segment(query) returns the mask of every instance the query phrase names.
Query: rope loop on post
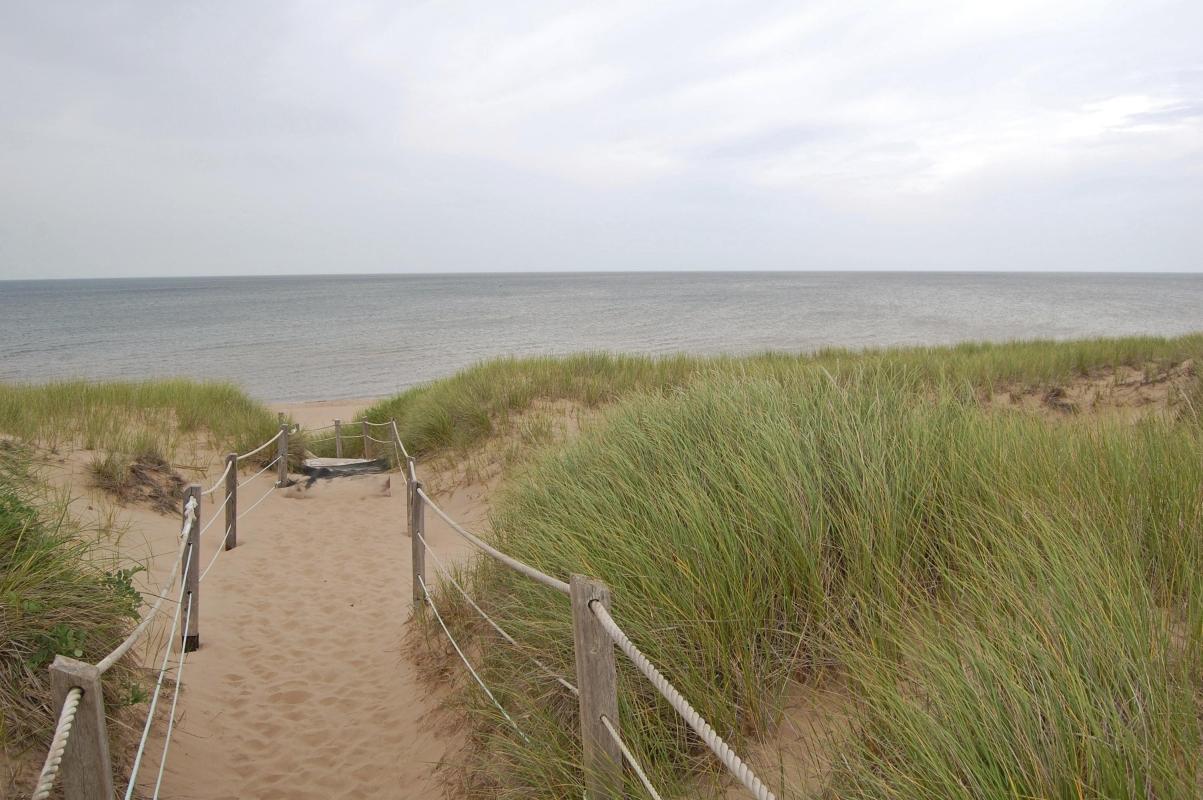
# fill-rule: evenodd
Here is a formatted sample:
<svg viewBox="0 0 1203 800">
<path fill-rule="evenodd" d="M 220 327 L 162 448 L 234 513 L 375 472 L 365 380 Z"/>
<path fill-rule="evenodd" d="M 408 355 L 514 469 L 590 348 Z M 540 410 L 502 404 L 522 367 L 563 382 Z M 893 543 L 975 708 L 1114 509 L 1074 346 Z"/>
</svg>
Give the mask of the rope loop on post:
<svg viewBox="0 0 1203 800">
<path fill-rule="evenodd" d="M 54 786 L 73 726 L 83 693 L 82 689 L 78 686 L 70 689 L 64 701 L 56 727 L 55 732 L 31 800 L 46 800 Z"/>
</svg>

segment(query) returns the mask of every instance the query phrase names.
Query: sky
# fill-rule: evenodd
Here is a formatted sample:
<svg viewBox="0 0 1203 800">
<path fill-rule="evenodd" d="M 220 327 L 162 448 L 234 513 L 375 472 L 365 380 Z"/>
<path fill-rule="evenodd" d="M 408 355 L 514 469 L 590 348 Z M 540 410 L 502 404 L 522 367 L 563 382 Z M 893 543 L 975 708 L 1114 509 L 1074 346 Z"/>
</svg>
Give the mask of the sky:
<svg viewBox="0 0 1203 800">
<path fill-rule="evenodd" d="M 1014 270 L 1203 271 L 1203 2 L 1052 0 L 877 2 L 492 2 L 0 2 L 0 279 L 185 275 L 614 270 Z"/>
</svg>

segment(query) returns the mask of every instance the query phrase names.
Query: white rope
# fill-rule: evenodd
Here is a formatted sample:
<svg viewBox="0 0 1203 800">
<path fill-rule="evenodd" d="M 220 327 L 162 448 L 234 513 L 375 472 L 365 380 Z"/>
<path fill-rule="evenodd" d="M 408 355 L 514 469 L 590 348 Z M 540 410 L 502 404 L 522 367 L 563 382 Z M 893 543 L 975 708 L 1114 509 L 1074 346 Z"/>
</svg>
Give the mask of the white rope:
<svg viewBox="0 0 1203 800">
<path fill-rule="evenodd" d="M 654 800 L 663 800 L 632 753 L 621 738 L 611 722 L 605 715 L 601 715 L 600 720 L 619 748 L 644 788 Z"/>
<path fill-rule="evenodd" d="M 176 578 L 176 572 L 173 566 L 171 576 L 159 592 L 157 600 L 136 628 L 108 655 L 96 665 L 99 673 L 103 674 L 119 660 L 145 632 L 153 618 L 156 616 Z M 196 499 L 191 497 L 185 505 L 183 526 L 180 535 L 181 541 L 173 563 L 179 563 L 188 544 L 187 537 L 188 530 L 194 521 L 197 508 Z"/>
<path fill-rule="evenodd" d="M 175 714 L 183 672 L 188 656 L 187 650 L 183 648 L 177 667 L 172 701 L 160 761 L 158 773 L 152 798 L 158 798 L 165 769 L 172 734 L 175 722 Z M 193 597 L 191 592 L 188 597 L 183 638 L 186 642 L 190 629 L 190 613 Z"/>
<path fill-rule="evenodd" d="M 574 694 L 579 696 L 579 691 L 577 687 L 557 674 L 539 659 L 529 653 L 476 603 L 457 580 L 426 541 L 420 532 L 416 533 L 423 544 L 427 555 L 431 556 L 438 573 L 452 584 L 485 621 L 489 623 L 500 635 L 516 649 L 526 655 L 547 675 L 558 682 Z"/>
<path fill-rule="evenodd" d="M 388 426 L 393 423 L 391 420 L 387 422 L 375 422 L 368 420 L 361 420 L 360 423 L 366 425 L 374 427 L 384 427 Z"/>
<path fill-rule="evenodd" d="M 212 558 L 199 577 L 198 582 L 202 582 L 221 554 L 226 549 L 224 543 L 224 537 L 223 542 L 219 545 L 217 550 Z M 227 538 L 233 527 L 231 524 L 231 526 L 227 526 L 226 533 Z"/>
<path fill-rule="evenodd" d="M 396 441 L 405 457 L 408 458 L 409 454 L 402 441 L 395 419 L 390 422 Z"/>
<path fill-rule="evenodd" d="M 257 478 L 273 467 L 279 460 L 279 455 L 255 474 L 237 484 L 237 488 L 241 489 L 244 486 Z"/>
<path fill-rule="evenodd" d="M 773 794 L 727 744 L 632 642 L 615 622 L 604 605 L 594 600 L 588 604 L 600 624 L 611 638 L 727 768 L 758 800 L 777 800 Z"/>
<path fill-rule="evenodd" d="M 31 800 L 46 800 L 53 788 L 75 719 L 83 692 L 81 687 L 72 687 L 66 695 L 49 749 Z"/>
<path fill-rule="evenodd" d="M 227 494 L 223 500 L 212 512 L 210 520 L 204 525 L 203 525 L 198 533 L 198 537 L 202 536 L 219 518 L 219 513 L 226 507 L 230 500 L 232 495 Z"/>
<path fill-rule="evenodd" d="M 529 740 L 516 723 L 500 704 L 468 660 L 460 647 L 450 632 L 435 604 L 427 586 L 422 576 L 418 575 L 418 580 L 422 587 L 424 597 L 459 657 L 478 684 L 497 708 L 518 734 L 529 743 Z"/>
<path fill-rule="evenodd" d="M 381 440 L 367 434 L 364 434 L 365 438 L 370 440 L 379 444 L 386 445 L 392 444 L 392 442 L 385 440 Z"/>
<path fill-rule="evenodd" d="M 274 491 L 280 487 L 272 486 L 257 500 L 249 507 L 237 515 L 236 521 L 241 521 L 241 519 L 252 511 L 270 495 Z"/>
<path fill-rule="evenodd" d="M 108 655 L 96 665 L 99 673 L 103 674 L 121 658 L 145 632 L 154 618 L 158 613 L 171 587 L 175 583 L 178 573 L 174 565 L 179 563 L 188 544 L 188 539 L 181 539 L 180 547 L 172 564 L 171 576 L 158 593 L 157 599 L 137 627 Z"/>
<path fill-rule="evenodd" d="M 408 487 L 410 483 L 410 479 L 405 466 L 406 462 L 402 457 L 401 451 L 398 447 L 398 442 L 394 441 L 392 444 L 397 460 L 398 473 L 402 478 L 404 486 Z"/>
<path fill-rule="evenodd" d="M 455 531 L 482 550 L 516 571 L 564 594 L 569 594 L 570 590 L 567 583 L 546 574 L 526 564 L 503 553 L 463 528 L 438 507 L 420 487 L 416 492 L 431 508 L 440 517 Z"/>
<path fill-rule="evenodd" d="M 208 489 L 201 492 L 201 496 L 207 496 L 223 485 L 224 480 L 230 471 L 235 462 L 236 461 L 228 460 L 226 464 L 225 468 L 213 486 Z"/>
<path fill-rule="evenodd" d="M 280 438 L 284 430 L 280 430 L 270 439 L 256 448 L 244 454 L 237 455 L 237 461 L 242 461 L 263 450 Z"/>
<path fill-rule="evenodd" d="M 163 679 L 165 675 L 175 640 L 175 636 L 181 615 L 184 609 L 183 596 L 192 559 L 188 557 L 185 562 L 176 609 L 156 683 L 143 732 L 137 750 L 124 800 L 131 800 L 135 786 L 137 777 L 148 740 L 162 688 Z M 181 638 L 181 650 L 184 644 Z"/>
</svg>

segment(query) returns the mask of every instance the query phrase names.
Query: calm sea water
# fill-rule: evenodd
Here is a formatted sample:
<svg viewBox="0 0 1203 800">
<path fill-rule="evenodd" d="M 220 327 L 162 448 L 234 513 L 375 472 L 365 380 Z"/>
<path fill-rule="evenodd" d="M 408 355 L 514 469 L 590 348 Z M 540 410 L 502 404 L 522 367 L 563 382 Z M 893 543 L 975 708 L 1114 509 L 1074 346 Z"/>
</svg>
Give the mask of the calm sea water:
<svg viewBox="0 0 1203 800">
<path fill-rule="evenodd" d="M 488 357 L 602 350 L 648 353 L 745 353 L 768 350 L 809 351 L 829 344 L 850 347 L 1127 334 L 1179 334 L 1203 329 L 1203 275 L 865 273 L 552 274 L 278 277 L 0 282 L 0 381 L 36 381 L 63 377 L 122 378 L 181 375 L 234 380 L 264 401 L 290 401 L 378 396 L 442 376 Z"/>
</svg>

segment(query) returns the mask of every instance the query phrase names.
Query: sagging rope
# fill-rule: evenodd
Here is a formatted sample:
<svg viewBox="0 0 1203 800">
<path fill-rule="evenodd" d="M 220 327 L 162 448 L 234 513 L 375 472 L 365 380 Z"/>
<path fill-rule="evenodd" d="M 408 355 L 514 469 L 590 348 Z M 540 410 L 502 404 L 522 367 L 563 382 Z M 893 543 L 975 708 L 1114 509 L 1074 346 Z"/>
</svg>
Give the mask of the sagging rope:
<svg viewBox="0 0 1203 800">
<path fill-rule="evenodd" d="M 511 716 L 501 705 L 468 660 L 448 628 L 437 608 L 429 590 L 422 576 L 418 575 L 418 580 L 422 587 L 424 597 L 434 614 L 440 626 L 467 669 L 480 687 L 518 734 L 529 743 L 529 739 L 518 726 Z"/>
<path fill-rule="evenodd" d="M 396 442 L 407 460 L 410 456 L 410 455 L 404 445 L 395 420 L 395 419 L 390 421 Z"/>
<path fill-rule="evenodd" d="M 273 485 L 257 500 L 249 507 L 237 515 L 236 521 L 241 521 L 241 519 L 255 509 L 260 504 L 274 491 L 280 487 Z"/>
<path fill-rule="evenodd" d="M 544 573 L 528 565 L 501 552 L 462 527 L 444 512 L 420 487 L 416 492 L 430 507 L 441 518 L 454 530 L 478 548 L 520 573 L 542 584 L 565 594 L 570 592 L 569 584 Z"/>
<path fill-rule="evenodd" d="M 198 537 L 201 537 L 219 518 L 219 514 L 228 504 L 232 495 L 227 494 L 221 503 L 216 508 L 212 510 L 212 514 L 210 520 L 202 526 L 198 533 Z"/>
<path fill-rule="evenodd" d="M 201 492 L 201 496 L 207 496 L 223 485 L 225 479 L 229 473 L 235 462 L 234 459 L 226 462 L 225 468 L 213 486 L 208 489 Z"/>
<path fill-rule="evenodd" d="M 430 546 L 420 532 L 416 532 L 419 539 L 424 545 L 426 554 L 431 557 L 439 574 L 453 585 L 478 614 L 502 636 L 509 643 L 517 650 L 525 655 L 549 677 L 555 680 L 575 695 L 580 695 L 577 687 L 556 673 L 539 659 L 529 653 L 507 632 L 484 611 L 472 598 L 446 567 L 436 553 Z"/>
<path fill-rule="evenodd" d="M 184 561 L 185 565 L 182 575 L 180 593 L 177 599 L 176 613 L 168 636 L 167 643 L 161 664 L 143 732 L 138 746 L 124 798 L 131 800 L 135 787 L 137 777 L 148 740 L 162 688 L 163 681 L 170 659 L 181 614 L 184 609 L 183 596 L 192 559 L 189 557 Z M 181 650 L 183 646 L 183 639 L 181 638 Z"/>
<path fill-rule="evenodd" d="M 156 616 L 176 578 L 176 573 L 173 569 L 172 575 L 159 592 L 157 599 L 139 625 L 108 655 L 96 665 L 100 674 L 104 673 L 120 659 L 147 630 L 152 619 Z M 179 563 L 188 544 L 187 535 L 189 529 L 194 522 L 198 507 L 195 498 L 190 498 L 184 507 L 183 523 L 180 535 L 181 542 L 174 563 Z"/>
<path fill-rule="evenodd" d="M 237 488 L 241 489 L 244 486 L 263 474 L 277 464 L 279 460 L 279 456 L 278 456 L 270 462 L 255 474 L 238 483 Z"/>
<path fill-rule="evenodd" d="M 217 549 L 214 555 L 199 577 L 198 582 L 202 582 L 214 565 L 221 554 L 226 549 L 223 540 L 223 544 L 219 544 Z M 226 537 L 228 537 L 233 527 L 232 525 L 226 527 Z"/>
<path fill-rule="evenodd" d="M 46 800 L 54 786 L 61 763 L 74 723 L 83 693 L 81 687 L 72 687 L 67 693 L 59 716 L 54 735 L 37 783 L 30 800 Z"/>
<path fill-rule="evenodd" d="M 175 714 L 183 672 L 187 659 L 188 654 L 187 650 L 183 648 L 177 667 L 172 700 L 157 777 L 152 798 L 158 799 L 167 760 L 167 757 L 175 722 Z M 190 593 L 184 615 L 185 621 L 183 640 L 187 640 L 190 630 L 190 615 L 193 597 Z"/>
<path fill-rule="evenodd" d="M 600 720 L 616 744 L 641 783 L 649 794 L 654 800 L 663 800 L 634 756 L 620 736 L 608 717 L 601 715 Z"/>
<path fill-rule="evenodd" d="M 615 622 L 603 604 L 594 599 L 588 605 L 602 627 L 610 637 L 728 769 L 758 800 L 776 800 L 775 796 L 743 761 L 633 643 Z"/>
<path fill-rule="evenodd" d="M 283 432 L 283 430 L 279 430 L 273 437 L 254 449 L 244 454 L 239 454 L 236 459 L 240 461 L 244 460 L 260 452 L 279 439 Z"/>
</svg>

